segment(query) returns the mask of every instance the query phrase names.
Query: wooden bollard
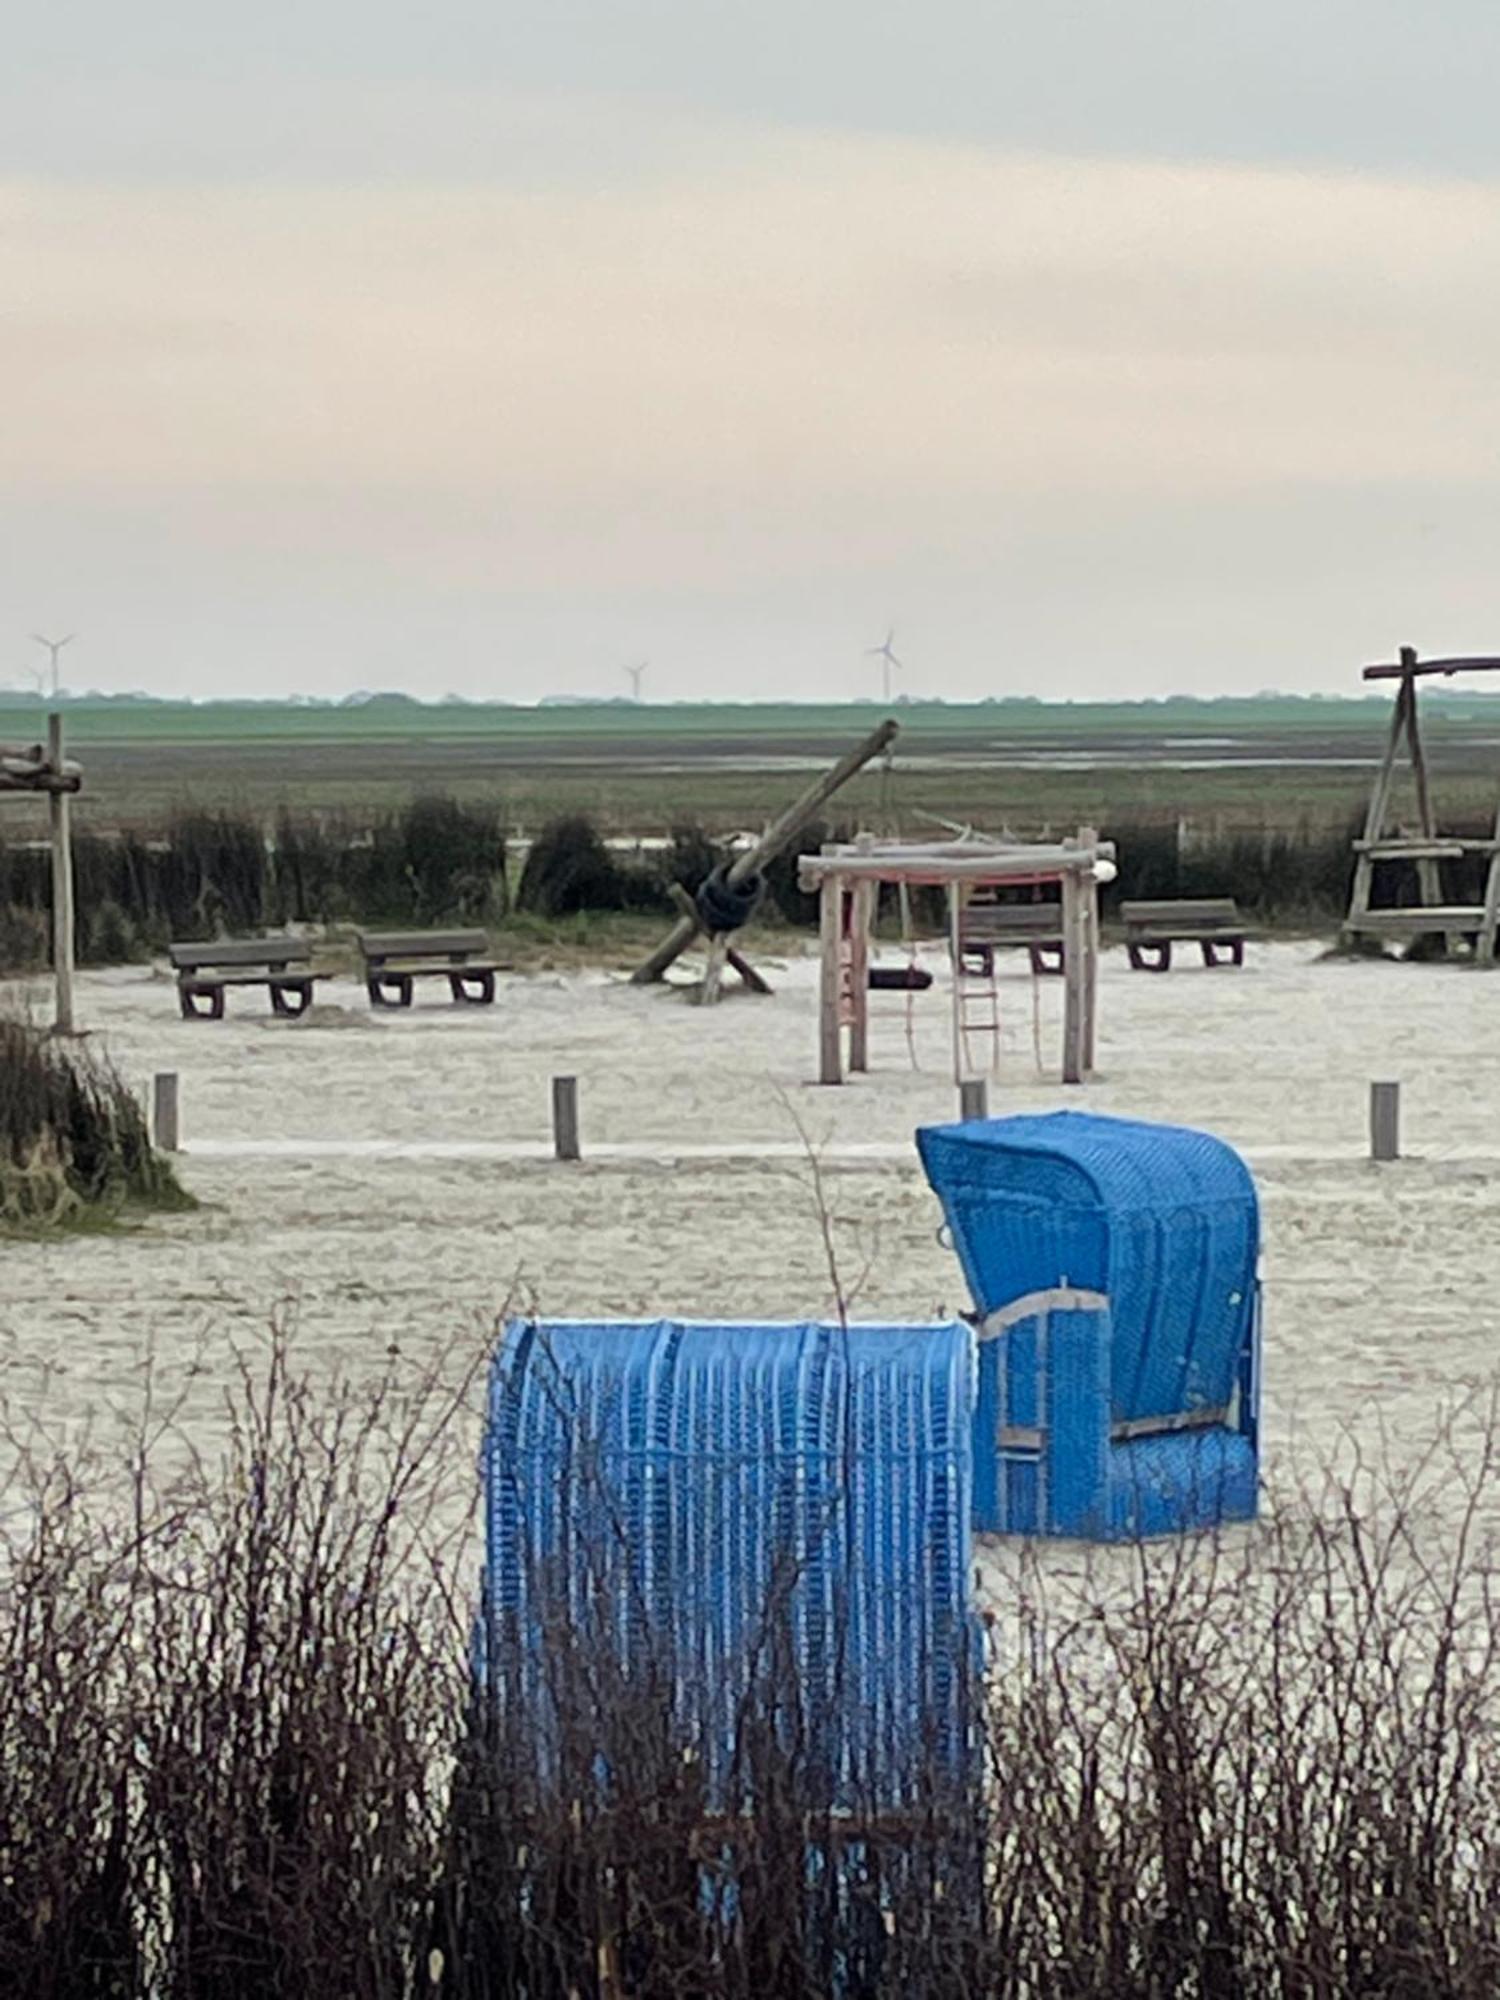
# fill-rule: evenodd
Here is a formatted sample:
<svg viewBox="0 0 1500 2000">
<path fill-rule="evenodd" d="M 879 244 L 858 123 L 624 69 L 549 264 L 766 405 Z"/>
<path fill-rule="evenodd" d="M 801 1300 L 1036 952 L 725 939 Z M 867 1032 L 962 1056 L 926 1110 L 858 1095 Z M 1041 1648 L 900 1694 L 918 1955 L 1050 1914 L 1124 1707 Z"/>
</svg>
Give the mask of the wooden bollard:
<svg viewBox="0 0 1500 2000">
<path fill-rule="evenodd" d="M 1377 1162 L 1389 1162 L 1399 1160 L 1400 1082 L 1371 1082 L 1369 1095 L 1370 1159 Z"/>
<path fill-rule="evenodd" d="M 559 1076 L 552 1079 L 552 1111 L 555 1158 L 575 1162 L 581 1158 L 577 1095 L 577 1078 L 572 1076 Z"/>
<path fill-rule="evenodd" d="M 965 1122 L 983 1120 L 988 1117 L 988 1086 L 984 1078 L 962 1080 L 959 1085 L 960 1117 Z"/>
<path fill-rule="evenodd" d="M 177 1072 L 164 1072 L 154 1074 L 152 1100 L 152 1132 L 154 1145 L 160 1151 L 174 1153 L 180 1151 L 179 1080 Z"/>
</svg>

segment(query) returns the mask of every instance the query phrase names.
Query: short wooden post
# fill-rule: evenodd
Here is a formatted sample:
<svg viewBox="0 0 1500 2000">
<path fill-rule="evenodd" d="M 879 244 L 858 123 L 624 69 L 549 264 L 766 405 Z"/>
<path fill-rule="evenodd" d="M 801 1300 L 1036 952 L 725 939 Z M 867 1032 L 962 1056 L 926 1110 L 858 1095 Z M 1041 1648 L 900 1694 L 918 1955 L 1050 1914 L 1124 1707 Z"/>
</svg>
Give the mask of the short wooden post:
<svg viewBox="0 0 1500 2000">
<path fill-rule="evenodd" d="M 838 875 L 823 876 L 820 893 L 820 1003 L 819 1026 L 819 1082 L 823 1085 L 837 1085 L 843 1082 L 841 1008 L 842 924 L 845 896 L 845 879 Z"/>
<path fill-rule="evenodd" d="M 177 1072 L 163 1072 L 154 1074 L 152 1100 L 152 1128 L 153 1142 L 157 1150 L 172 1153 L 181 1151 L 179 1077 Z"/>
<path fill-rule="evenodd" d="M 552 1112 L 555 1158 L 564 1161 L 578 1161 L 581 1157 L 576 1076 L 557 1076 L 552 1079 Z"/>
<path fill-rule="evenodd" d="M 709 936 L 704 974 L 696 996 L 696 1005 L 714 1005 L 719 1001 L 729 946 L 728 934 L 718 933 Z"/>
<path fill-rule="evenodd" d="M 967 1122 L 988 1119 L 988 1101 L 987 1080 L 982 1078 L 962 1080 L 959 1085 L 960 1115 L 962 1121 Z"/>
<path fill-rule="evenodd" d="M 1069 1085 L 1082 1083 L 1084 1071 L 1086 988 L 1085 947 L 1081 877 L 1077 867 L 1065 866 L 1061 881 L 1064 972 L 1064 1013 L 1062 1081 Z"/>
<path fill-rule="evenodd" d="M 1369 1095 L 1370 1157 L 1375 1162 L 1390 1162 L 1399 1159 L 1400 1083 L 1392 1081 L 1371 1082 Z"/>
<path fill-rule="evenodd" d="M 74 882 L 71 849 L 71 801 L 67 792 L 56 787 L 49 793 L 49 823 L 52 899 L 52 950 L 55 988 L 54 1030 L 59 1034 L 75 1033 L 74 994 Z M 61 779 L 63 764 L 63 718 L 58 712 L 48 716 L 48 761 L 54 779 Z"/>
</svg>

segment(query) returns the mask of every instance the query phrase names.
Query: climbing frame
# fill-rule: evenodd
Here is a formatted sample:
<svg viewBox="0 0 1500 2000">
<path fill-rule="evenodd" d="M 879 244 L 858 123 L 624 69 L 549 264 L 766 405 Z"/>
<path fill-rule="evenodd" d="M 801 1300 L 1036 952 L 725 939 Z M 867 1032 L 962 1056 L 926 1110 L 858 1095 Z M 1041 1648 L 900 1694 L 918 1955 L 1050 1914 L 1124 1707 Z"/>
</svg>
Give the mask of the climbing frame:
<svg viewBox="0 0 1500 2000">
<path fill-rule="evenodd" d="M 976 1072 L 975 1043 L 992 1051 L 984 1069 L 992 1068 L 999 1041 L 992 981 L 987 994 L 973 992 L 965 967 L 963 913 L 970 897 L 987 889 L 1060 885 L 1064 994 L 1062 1081 L 1080 1084 L 1093 1068 L 1099 940 L 1098 887 L 1114 873 L 1114 846 L 1086 827 L 1075 837 L 1050 846 L 971 838 L 940 843 L 879 842 L 866 833 L 853 843 L 829 845 L 799 861 L 800 885 L 820 895 L 819 1083 L 840 1084 L 848 1071 L 868 1069 L 868 955 L 879 885 L 936 886 L 946 890 L 952 981 L 954 1076 L 958 1082 Z"/>
<path fill-rule="evenodd" d="M 1439 834 L 1419 722 L 1417 681 L 1426 676 L 1500 670 L 1500 657 L 1469 657 L 1421 661 L 1413 648 L 1402 647 L 1397 662 L 1365 667 L 1363 679 L 1399 681 L 1385 752 L 1371 795 L 1362 836 L 1354 842 L 1355 865 L 1350 904 L 1342 929 L 1342 939 L 1441 936 L 1448 947 L 1461 938 L 1472 940 L 1476 962 L 1494 964 L 1500 917 L 1500 810 L 1490 836 L 1478 840 Z M 1484 897 L 1479 905 L 1457 905 L 1444 902 L 1441 866 L 1472 853 L 1488 856 Z M 1414 869 L 1419 899 L 1413 904 L 1372 907 L 1377 868 Z M 1412 772 L 1418 825 L 1414 830 L 1393 823 L 1392 810 L 1403 746 Z"/>
</svg>

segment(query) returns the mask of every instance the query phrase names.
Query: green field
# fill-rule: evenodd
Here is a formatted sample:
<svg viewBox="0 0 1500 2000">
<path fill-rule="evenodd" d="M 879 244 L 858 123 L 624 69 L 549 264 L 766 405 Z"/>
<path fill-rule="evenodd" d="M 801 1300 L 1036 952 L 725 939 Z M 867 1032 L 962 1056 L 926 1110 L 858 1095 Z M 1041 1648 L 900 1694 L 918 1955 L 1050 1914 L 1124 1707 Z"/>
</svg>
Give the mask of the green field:
<svg viewBox="0 0 1500 2000">
<path fill-rule="evenodd" d="M 881 717 L 877 705 L 508 706 L 414 701 L 386 695 L 349 705 L 260 702 L 178 703 L 89 697 L 65 703 L 67 742 L 87 772 L 78 814 L 85 825 L 153 830 L 180 806 L 214 804 L 269 817 L 279 807 L 334 810 L 357 818 L 429 791 L 500 802 L 513 829 L 525 833 L 561 810 L 589 810 L 609 832 L 651 835 L 687 819 L 719 831 L 760 823 Z M 844 794 L 844 814 L 920 830 L 925 815 L 1027 831 L 1139 813 L 1181 817 L 1219 830 L 1343 823 L 1363 804 L 1391 712 L 1388 695 L 1359 700 L 1265 696 L 1246 699 L 1054 704 L 1031 700 L 897 706 L 901 732 L 891 772 L 869 772 Z M 1491 810 L 1500 790 L 1500 697 L 1439 692 L 1423 702 L 1443 812 L 1466 818 Z M 42 703 L 14 697 L 0 703 L 0 742 L 32 742 L 44 731 Z"/>
</svg>

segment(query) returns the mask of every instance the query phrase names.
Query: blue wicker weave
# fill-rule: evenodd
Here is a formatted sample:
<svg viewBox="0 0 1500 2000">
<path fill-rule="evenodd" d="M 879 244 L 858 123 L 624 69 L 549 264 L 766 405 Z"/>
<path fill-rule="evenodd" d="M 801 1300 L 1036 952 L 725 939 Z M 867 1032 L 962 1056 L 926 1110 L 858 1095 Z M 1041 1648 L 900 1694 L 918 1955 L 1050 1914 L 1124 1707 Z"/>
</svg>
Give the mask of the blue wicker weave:
<svg viewBox="0 0 1500 2000">
<path fill-rule="evenodd" d="M 735 1755 L 745 1711 L 763 1712 L 767 1690 L 799 1707 L 794 1733 L 827 1768 L 830 1795 L 849 1803 L 895 1805 L 913 1797 L 936 1754 L 954 1767 L 965 1756 L 963 1717 L 976 1646 L 969 1596 L 974 1338 L 966 1325 L 868 1326 L 520 1321 L 508 1326 L 492 1370 L 484 1465 L 487 1517 L 485 1658 L 500 1693 L 523 1703 L 543 1753 L 558 1719 L 558 1666 L 572 1645 L 626 1679 L 659 1684 L 678 1739 L 705 1772 L 709 1800 L 720 1807 L 744 1801 Z"/>
<path fill-rule="evenodd" d="M 918 1151 L 942 1204 L 976 1304 L 996 1335 L 981 1346 L 976 1449 L 976 1519 L 981 1528 L 1111 1538 L 1200 1527 L 1254 1515 L 1257 1488 L 1258 1206 L 1251 1174 L 1231 1147 L 1200 1131 L 1082 1114 L 1058 1113 L 919 1130 Z M 1061 1397 L 1056 1384 L 1066 1374 L 1073 1389 Z"/>
</svg>

